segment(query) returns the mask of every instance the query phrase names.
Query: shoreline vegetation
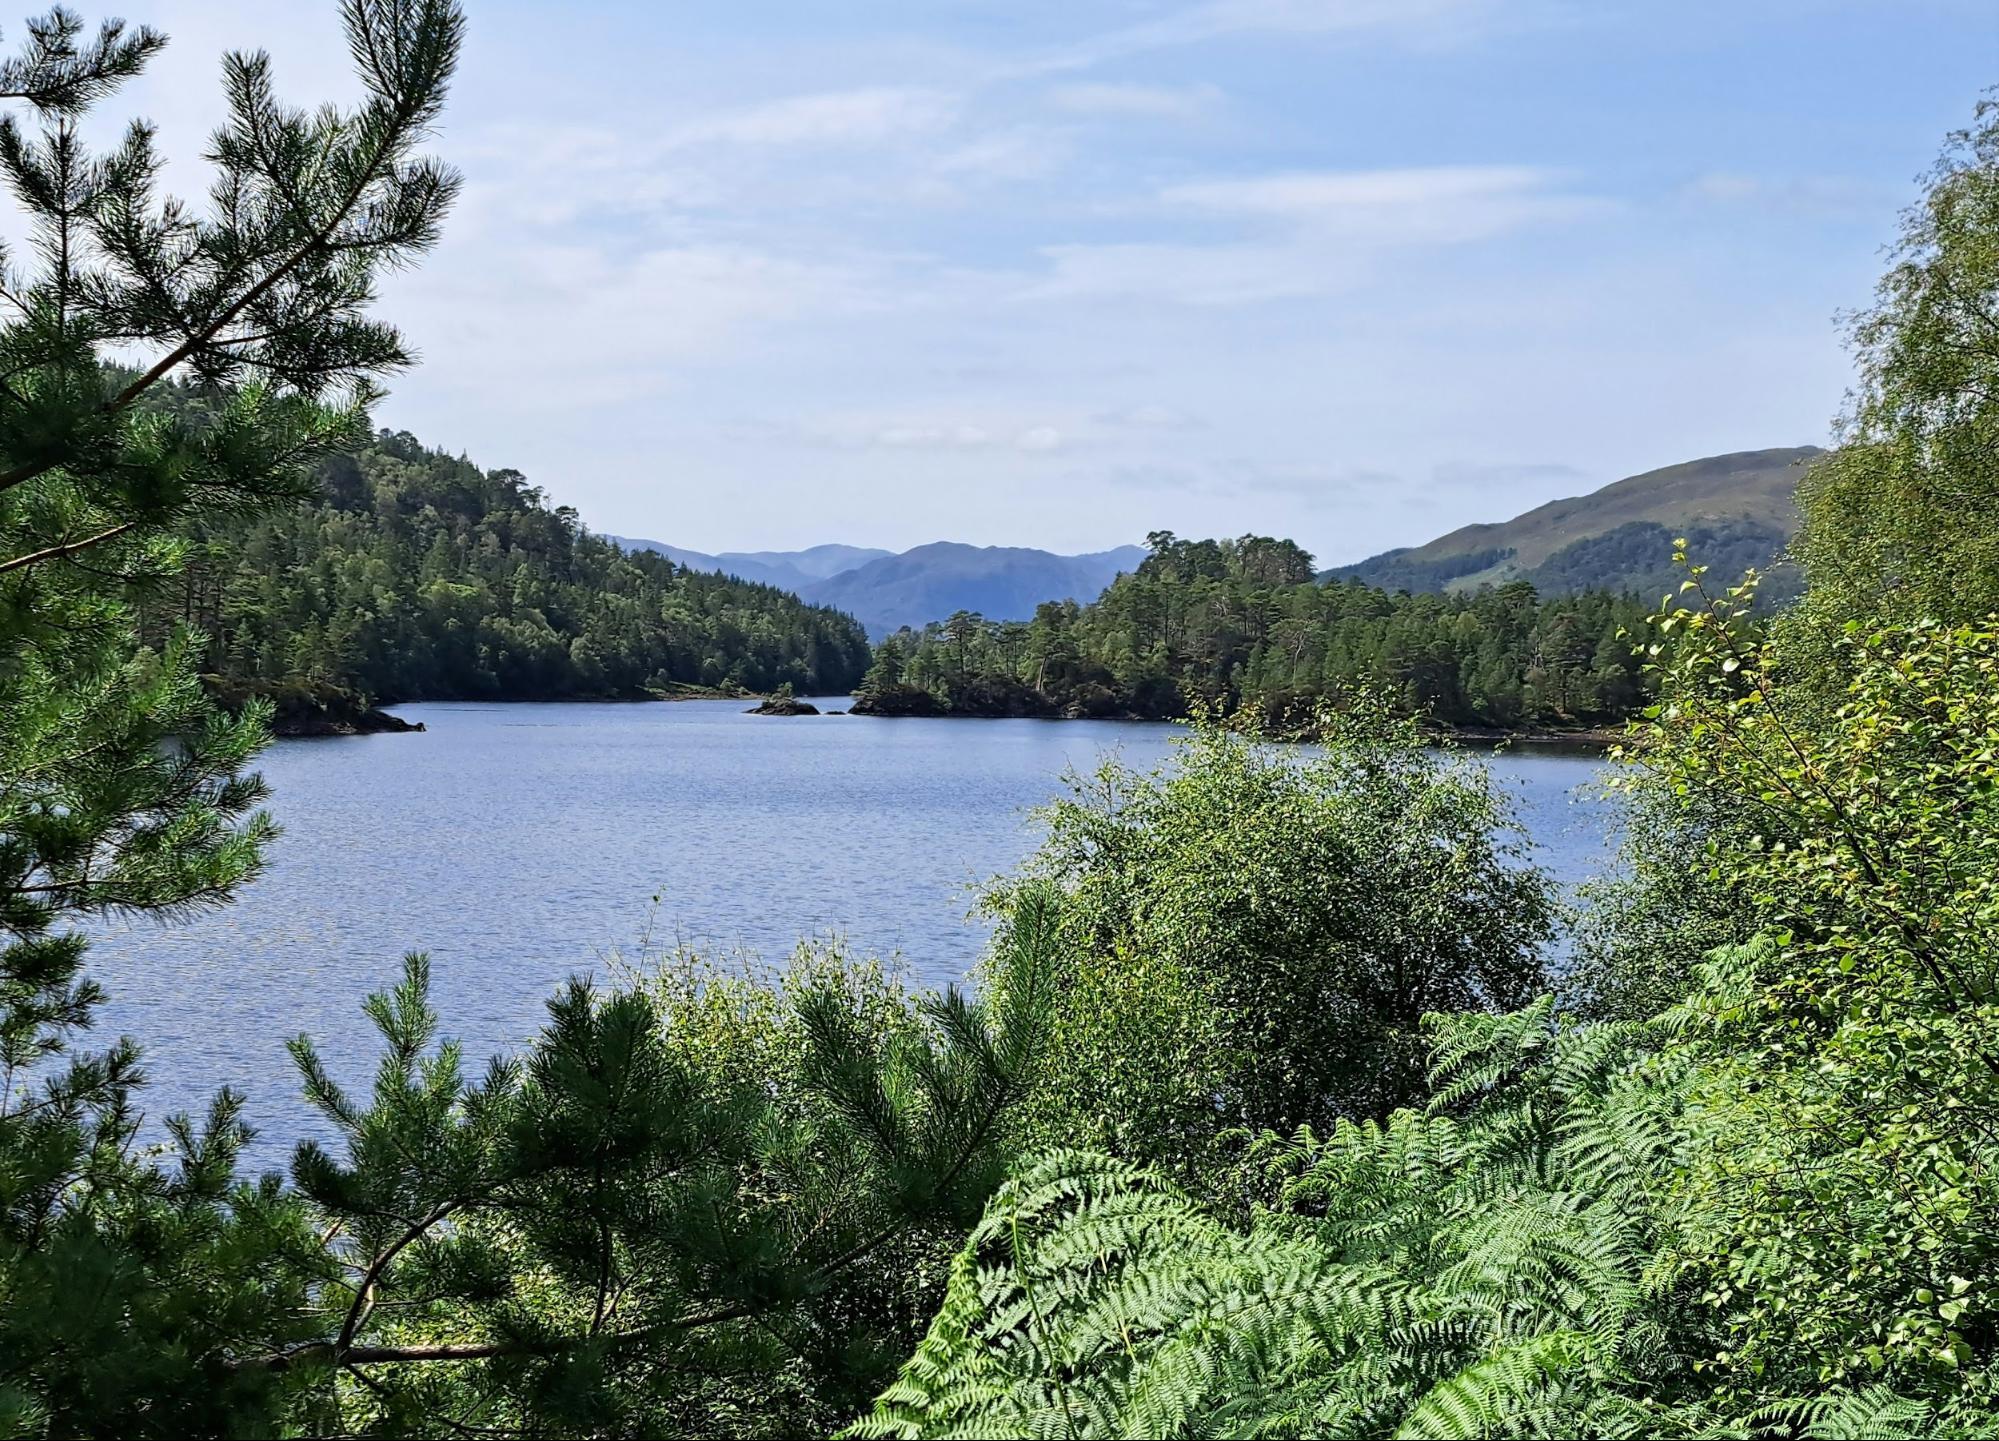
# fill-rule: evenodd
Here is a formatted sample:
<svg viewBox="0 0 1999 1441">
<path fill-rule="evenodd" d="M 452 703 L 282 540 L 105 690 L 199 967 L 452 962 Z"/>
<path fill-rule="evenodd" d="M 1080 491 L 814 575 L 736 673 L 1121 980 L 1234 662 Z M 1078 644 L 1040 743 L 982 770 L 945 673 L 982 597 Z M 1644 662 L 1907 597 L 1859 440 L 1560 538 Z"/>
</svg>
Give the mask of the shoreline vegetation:
<svg viewBox="0 0 1999 1441">
<path fill-rule="evenodd" d="M 1545 596 L 1523 581 L 1456 595 L 1397 593 L 1316 573 L 1311 556 L 1291 541 L 1262 536 L 1194 541 L 1155 531 L 1145 560 L 1089 603 L 1056 602 L 1040 605 L 1030 622 L 996 621 L 968 612 L 884 639 L 858 689 L 855 714 L 1172 720 L 1199 713 L 1255 719 L 1249 728 L 1277 737 L 1311 729 L 1322 714 L 1367 693 L 1427 726 L 1461 731 L 1468 736 L 1591 733 L 1618 728 L 1652 701 L 1656 685 L 1634 643 L 1651 608 L 1634 596 L 1595 591 Z"/>
<path fill-rule="evenodd" d="M 417 700 L 380 703 L 362 693 L 331 682 L 303 680 L 249 681 L 210 674 L 203 677 L 204 686 L 217 705 L 238 714 L 249 704 L 260 701 L 270 705 L 269 729 L 274 738 L 287 739 L 425 732 L 427 724 L 398 717 L 390 706 L 423 703 Z M 559 697 L 593 703 L 637 704 L 680 701 L 762 699 L 759 693 L 744 688 L 681 684 L 655 688 L 638 697 L 610 695 Z M 509 698 L 489 700 L 492 704 L 533 703 Z M 463 697 L 438 697 L 442 700 L 459 700 Z"/>
<path fill-rule="evenodd" d="M 426 732 L 426 723 L 410 721 L 358 692 L 326 682 L 243 682 L 210 675 L 203 680 L 215 702 L 235 713 L 256 701 L 270 704 L 269 729 L 274 738 L 294 739 Z M 766 694 L 730 688 L 683 685 L 658 690 L 641 698 L 601 696 L 567 698 L 593 704 L 642 704 L 658 702 L 755 700 L 746 714 L 781 717 L 854 715 L 874 718 L 1091 720 L 1154 724 L 1185 723 L 1189 716 L 1127 713 L 1082 714 L 1054 710 L 948 708 L 928 692 L 906 687 L 908 694 L 880 695 L 857 694 L 849 711 L 825 710 L 783 688 Z M 1498 728 L 1418 722 L 1423 735 L 1430 741 L 1487 750 L 1521 746 L 1552 750 L 1606 751 L 1628 739 L 1622 728 L 1603 726 Z M 1311 739 L 1311 725 L 1290 732 L 1265 734 L 1269 739 Z M 490 704 L 530 704 L 534 701 L 496 700 Z"/>
<path fill-rule="evenodd" d="M 857 692 L 851 711 L 852 715 L 896 719 L 1030 719 L 1050 721 L 1101 720 L 1134 723 L 1183 723 L 1191 719 L 1187 713 L 1165 714 L 1112 709 L 1095 711 L 1059 707 L 1049 698 L 1046 705 L 1000 704 L 985 706 L 954 704 L 921 687 L 899 686 L 882 690 Z M 1417 718 L 1422 734 L 1430 739 L 1477 748 L 1500 748 L 1515 744 L 1554 748 L 1573 747 L 1604 751 L 1628 739 L 1622 726 L 1604 725 L 1494 727 L 1433 722 Z M 1294 732 L 1308 738 L 1313 725 L 1309 723 L 1283 728 L 1257 727 L 1267 738 L 1280 739 Z"/>
</svg>

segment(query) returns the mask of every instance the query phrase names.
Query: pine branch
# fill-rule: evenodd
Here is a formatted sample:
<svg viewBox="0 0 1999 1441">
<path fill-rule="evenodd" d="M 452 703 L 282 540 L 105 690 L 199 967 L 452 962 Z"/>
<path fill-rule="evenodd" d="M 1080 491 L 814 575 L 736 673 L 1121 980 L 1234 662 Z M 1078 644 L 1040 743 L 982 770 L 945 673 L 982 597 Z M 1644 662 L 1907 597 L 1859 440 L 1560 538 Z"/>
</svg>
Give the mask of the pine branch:
<svg viewBox="0 0 1999 1441">
<path fill-rule="evenodd" d="M 111 527 L 95 535 L 79 540 L 60 544 L 0 562 L 0 574 L 79 552 L 109 541 L 134 529 L 139 522 L 127 521 Z"/>
</svg>

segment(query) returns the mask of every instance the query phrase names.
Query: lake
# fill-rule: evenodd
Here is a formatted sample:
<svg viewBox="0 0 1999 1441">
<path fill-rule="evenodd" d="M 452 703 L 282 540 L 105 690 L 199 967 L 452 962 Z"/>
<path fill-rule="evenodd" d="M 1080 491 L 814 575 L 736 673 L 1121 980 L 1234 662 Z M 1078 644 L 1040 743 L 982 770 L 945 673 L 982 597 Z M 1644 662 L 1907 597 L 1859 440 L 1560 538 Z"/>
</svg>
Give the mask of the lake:
<svg viewBox="0 0 1999 1441">
<path fill-rule="evenodd" d="M 1031 810 L 1058 795 L 1064 770 L 1092 768 L 1107 752 L 1144 767 L 1166 756 L 1175 726 L 1115 722 L 752 717 L 735 701 L 641 704 L 419 704 L 396 708 L 426 733 L 277 742 L 260 761 L 281 827 L 266 875 L 230 906 L 168 926 L 146 921 L 115 928 L 94 947 L 92 969 L 111 995 L 100 1028 L 140 1039 L 160 1080 L 141 1097 L 150 1116 L 200 1106 L 223 1083 L 245 1090 L 260 1137 L 254 1160 L 276 1166 L 309 1123 L 282 1042 L 302 1030 L 315 1037 L 340 1080 L 364 1087 L 377 1048 L 358 1006 L 367 992 L 394 982 L 406 951 L 428 951 L 445 1032 L 464 1040 L 469 1070 L 535 1031 L 548 993 L 570 974 L 602 971 L 612 951 L 631 952 L 642 938 L 781 961 L 802 938 L 843 938 L 855 952 L 901 957 L 913 981 L 936 986 L 965 977 L 987 935 L 968 915 L 977 883 L 1018 863 L 1038 838 Z M 1563 882 L 1579 882 L 1602 864 L 1610 809 L 1589 791 L 1603 763 L 1585 756 L 1509 752 L 1484 758 L 1511 791 L 1543 863 Z"/>
</svg>

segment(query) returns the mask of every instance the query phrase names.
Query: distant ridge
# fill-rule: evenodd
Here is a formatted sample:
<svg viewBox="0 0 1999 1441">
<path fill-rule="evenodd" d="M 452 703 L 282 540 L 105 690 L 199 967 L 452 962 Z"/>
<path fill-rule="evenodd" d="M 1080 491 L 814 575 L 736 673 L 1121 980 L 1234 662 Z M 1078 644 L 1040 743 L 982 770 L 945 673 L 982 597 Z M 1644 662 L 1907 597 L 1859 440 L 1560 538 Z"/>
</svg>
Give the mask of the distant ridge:
<svg viewBox="0 0 1999 1441">
<path fill-rule="evenodd" d="M 818 604 L 833 606 L 858 618 L 876 637 L 905 626 L 918 627 L 961 610 L 976 612 L 991 620 L 1029 620 L 1039 604 L 1050 601 L 1095 599 L 1121 571 L 1133 570 L 1147 553 L 1141 546 L 1127 546 L 1104 552 L 1066 557 L 1028 548 L 982 547 L 940 541 L 880 559 L 815 584 L 800 594 Z"/>
<path fill-rule="evenodd" d="M 653 540 L 607 535 L 603 538 L 629 551 L 652 551 L 690 569 L 734 575 L 744 580 L 773 585 L 795 592 L 815 582 L 894 553 L 886 550 L 827 543 L 799 551 L 732 552 L 711 554 L 689 550 Z"/>
<path fill-rule="evenodd" d="M 695 570 L 714 570 L 789 590 L 812 603 L 832 606 L 856 617 L 878 638 L 905 626 L 919 627 L 965 609 L 995 620 L 1027 620 L 1044 601 L 1093 600 L 1120 572 L 1134 569 L 1147 552 L 1135 544 L 1099 553 L 1066 556 L 1030 548 L 977 546 L 940 541 L 903 552 L 831 544 L 800 551 L 701 553 L 650 540 L 606 536 L 627 550 L 651 550 Z"/>
<path fill-rule="evenodd" d="M 1618 480 L 1587 495 L 1552 501 L 1505 522 L 1469 525 L 1418 547 L 1396 549 L 1326 573 L 1329 577 L 1354 578 L 1391 590 L 1457 592 L 1524 578 L 1546 594 L 1597 588 L 1646 594 L 1678 585 L 1669 552 L 1674 538 L 1686 537 L 1697 560 L 1731 576 L 1751 566 L 1767 568 L 1780 558 L 1797 526 L 1796 487 L 1811 462 L 1825 453 L 1820 447 L 1806 446 L 1729 453 L 1665 467 Z M 1779 595 L 1796 582 L 1780 573 L 1772 581 Z"/>
</svg>

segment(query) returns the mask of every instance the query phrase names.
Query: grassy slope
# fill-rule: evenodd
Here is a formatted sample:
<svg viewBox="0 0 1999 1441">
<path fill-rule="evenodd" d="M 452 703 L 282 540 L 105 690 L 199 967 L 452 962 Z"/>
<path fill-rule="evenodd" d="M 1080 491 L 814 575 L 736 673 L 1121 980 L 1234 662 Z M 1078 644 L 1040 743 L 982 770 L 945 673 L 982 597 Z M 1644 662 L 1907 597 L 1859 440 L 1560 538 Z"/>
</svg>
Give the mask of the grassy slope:
<svg viewBox="0 0 1999 1441">
<path fill-rule="evenodd" d="M 1746 521 L 1791 533 L 1796 525 L 1795 488 L 1807 462 L 1823 452 L 1809 446 L 1732 453 L 1683 463 L 1624 478 L 1588 495 L 1553 501 L 1506 522 L 1469 525 L 1419 547 L 1393 552 L 1339 570 L 1377 583 L 1387 579 L 1387 563 L 1427 565 L 1482 551 L 1510 550 L 1512 555 L 1473 573 L 1454 578 L 1447 585 L 1452 591 L 1500 582 L 1535 568 L 1566 546 L 1607 533 L 1625 524 L 1648 522 L 1679 531 L 1703 522 Z"/>
</svg>

